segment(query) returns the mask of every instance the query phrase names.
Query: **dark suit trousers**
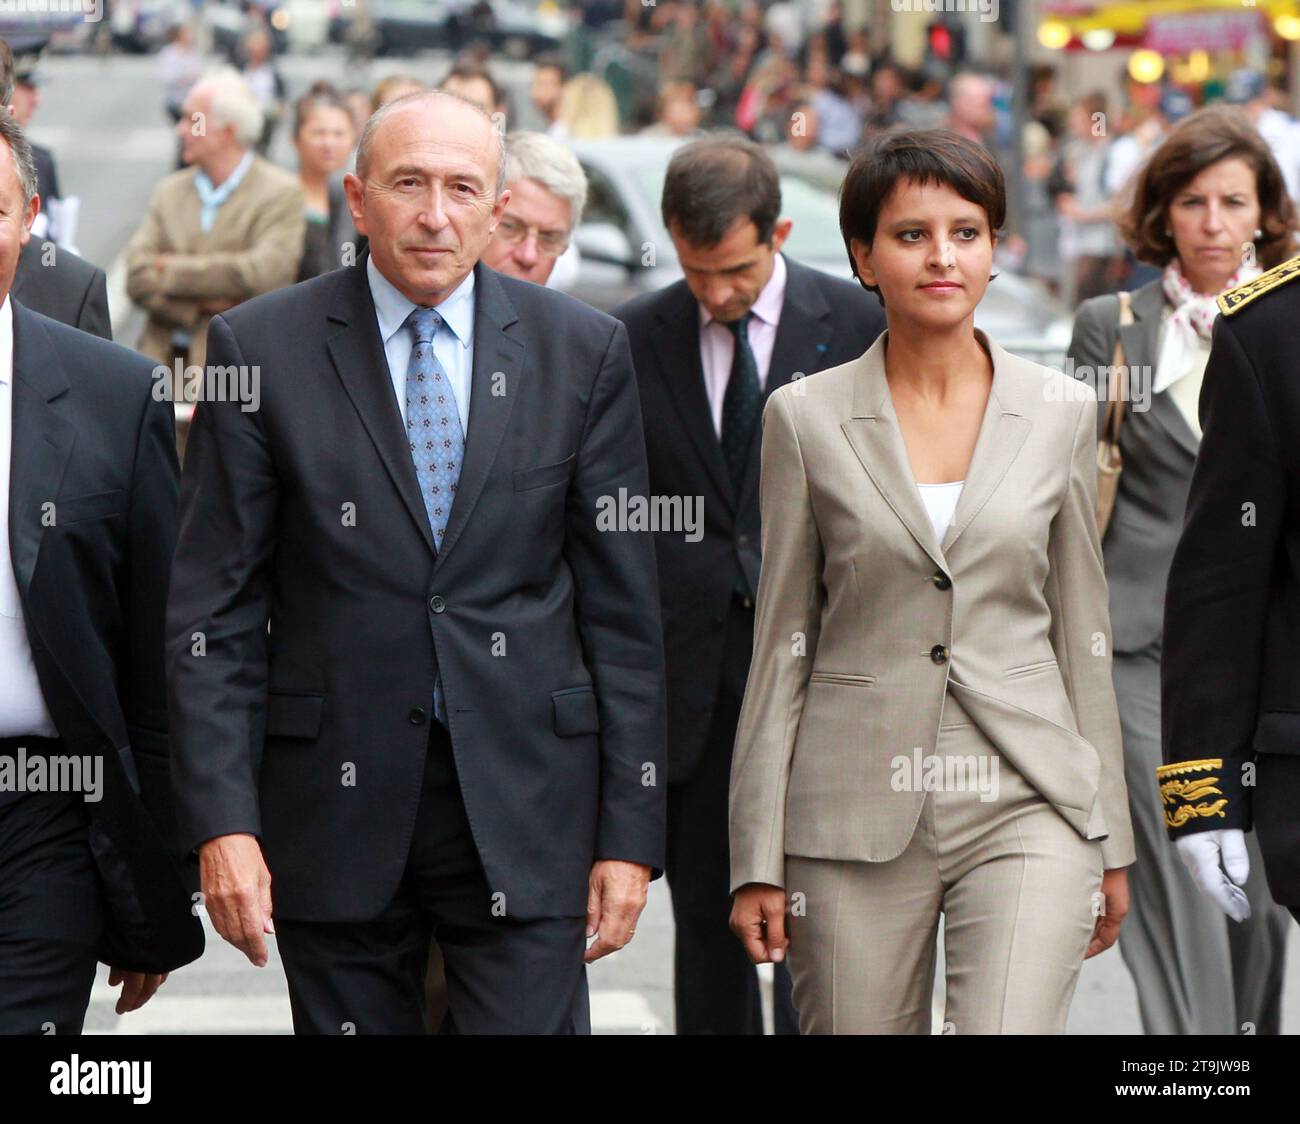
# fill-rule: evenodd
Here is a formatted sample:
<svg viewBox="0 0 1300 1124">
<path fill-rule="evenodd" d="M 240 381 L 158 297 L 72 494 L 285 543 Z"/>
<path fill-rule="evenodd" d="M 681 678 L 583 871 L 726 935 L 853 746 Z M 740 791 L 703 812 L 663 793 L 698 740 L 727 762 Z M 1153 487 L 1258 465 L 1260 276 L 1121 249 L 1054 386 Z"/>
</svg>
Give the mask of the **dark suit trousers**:
<svg viewBox="0 0 1300 1124">
<path fill-rule="evenodd" d="M 0 796 L 0 1034 L 80 1034 L 96 973 L 97 951 L 104 923 L 103 891 L 87 839 L 87 813 L 81 793 L 6 793 Z"/>
<path fill-rule="evenodd" d="M 277 944 L 285 967 L 296 1034 L 388 1033 L 426 1034 L 424 985 L 431 937 L 435 935 L 445 960 L 449 1009 L 442 1033 L 591 1033 L 585 964 L 585 917 L 517 921 L 488 884 L 469 828 L 447 732 L 434 720 L 428 749 L 424 780 L 407 866 L 395 897 L 376 918 L 363 922 L 332 923 L 277 921 Z"/>
<path fill-rule="evenodd" d="M 728 923 L 731 910 L 728 827 L 728 792 L 733 747 L 752 651 L 754 608 L 735 595 L 728 614 L 720 688 L 704 749 L 690 773 L 678 780 L 669 774 L 666 875 L 671 891 L 676 926 L 674 976 L 676 1033 L 681 1034 L 763 1034 L 758 973 Z M 784 963 L 775 966 L 775 1029 L 778 1034 L 798 1034 L 789 970 Z"/>
</svg>

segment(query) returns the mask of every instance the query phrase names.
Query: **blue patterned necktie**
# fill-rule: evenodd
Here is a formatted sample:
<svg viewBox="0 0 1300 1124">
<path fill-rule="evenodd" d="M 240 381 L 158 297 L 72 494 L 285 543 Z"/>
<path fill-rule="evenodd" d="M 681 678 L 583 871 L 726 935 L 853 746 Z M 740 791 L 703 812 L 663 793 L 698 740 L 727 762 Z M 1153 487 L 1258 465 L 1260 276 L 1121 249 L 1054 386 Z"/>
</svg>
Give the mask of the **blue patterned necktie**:
<svg viewBox="0 0 1300 1124">
<path fill-rule="evenodd" d="M 408 366 L 405 392 L 408 440 L 436 550 L 440 549 L 449 518 L 463 461 L 464 437 L 455 395 L 446 373 L 438 362 L 433 350 L 433 339 L 443 319 L 435 309 L 418 307 L 406 318 L 415 338 Z M 435 682 L 434 703 L 435 715 L 446 726 L 446 715 L 440 674 Z"/>
</svg>

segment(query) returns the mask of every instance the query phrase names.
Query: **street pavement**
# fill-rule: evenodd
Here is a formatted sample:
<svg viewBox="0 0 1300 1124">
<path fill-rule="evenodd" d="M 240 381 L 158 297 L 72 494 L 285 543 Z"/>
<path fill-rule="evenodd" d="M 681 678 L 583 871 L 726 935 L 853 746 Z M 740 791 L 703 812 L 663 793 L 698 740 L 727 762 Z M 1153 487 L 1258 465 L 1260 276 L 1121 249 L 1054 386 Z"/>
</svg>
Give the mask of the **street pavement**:
<svg viewBox="0 0 1300 1124">
<path fill-rule="evenodd" d="M 43 63 L 46 80 L 31 134 L 55 152 L 63 192 L 82 198 L 78 245 L 81 254 L 108 270 L 117 341 L 132 344 L 142 320 L 126 299 L 120 252 L 143 217 L 152 188 L 173 166 L 176 145 L 162 108 L 154 58 L 57 57 Z M 174 974 L 145 1009 L 120 1018 L 113 1013 L 115 992 L 107 989 L 105 969 L 96 985 L 86 1025 L 89 1033 L 290 1033 L 291 1027 L 285 980 L 271 939 L 271 964 L 257 970 L 209 929 L 209 947 L 199 962 Z M 593 1029 L 598 1033 L 672 1033 L 672 918 L 667 886 L 661 881 L 652 884 L 649 903 L 631 946 L 590 968 Z M 1117 950 L 1113 949 L 1083 966 L 1068 1027 L 1075 1034 L 1140 1033 L 1135 992 Z M 337 53 L 314 58 L 292 57 L 283 63 L 292 96 L 322 76 L 344 85 L 371 83 L 387 72 L 403 70 L 432 81 L 446 71 L 446 58 L 432 55 L 375 64 L 367 73 L 345 70 Z M 1284 1002 L 1284 1029 L 1293 1032 L 1300 1026 L 1300 972 L 1288 974 Z M 497 71 L 523 112 L 526 101 L 526 67 L 503 63 Z M 935 1027 L 942 1022 L 942 959 L 936 982 Z M 292 167 L 283 134 L 272 154 Z M 1291 955 L 1296 956 L 1297 928 L 1292 929 Z"/>
</svg>

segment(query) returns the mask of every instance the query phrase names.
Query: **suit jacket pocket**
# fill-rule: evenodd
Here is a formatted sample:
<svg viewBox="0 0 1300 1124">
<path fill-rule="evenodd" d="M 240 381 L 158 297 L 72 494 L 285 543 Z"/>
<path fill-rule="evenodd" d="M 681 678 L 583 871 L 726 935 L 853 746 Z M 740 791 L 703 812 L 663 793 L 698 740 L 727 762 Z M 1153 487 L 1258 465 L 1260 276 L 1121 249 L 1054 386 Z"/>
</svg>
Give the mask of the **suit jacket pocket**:
<svg viewBox="0 0 1300 1124">
<path fill-rule="evenodd" d="M 1015 679 L 1031 676 L 1058 667 L 1057 659 L 1041 660 L 1004 670 L 1005 679 Z"/>
<path fill-rule="evenodd" d="M 571 454 L 568 458 L 558 463 L 515 470 L 513 474 L 514 490 L 518 492 L 544 487 L 568 481 L 575 458 L 575 454 Z"/>
<path fill-rule="evenodd" d="M 124 492 L 121 488 L 109 491 L 68 498 L 56 499 L 54 507 L 54 525 L 58 526 L 93 519 L 106 517 L 122 513 Z"/>
<path fill-rule="evenodd" d="M 1269 755 L 1291 755 L 1300 756 L 1300 711 L 1268 710 L 1260 715 L 1253 741 L 1253 748 L 1259 753 Z"/>
<path fill-rule="evenodd" d="M 560 737 L 571 737 L 596 734 L 600 731 L 597 702 L 593 688 L 589 686 L 580 686 L 552 692 L 554 719 L 554 732 Z"/>
<path fill-rule="evenodd" d="M 268 697 L 266 731 L 268 737 L 302 738 L 307 739 L 318 737 L 325 698 L 321 695 L 297 693 L 269 692 Z"/>
<path fill-rule="evenodd" d="M 876 684 L 876 676 L 853 673 L 818 670 L 814 670 L 810 675 L 810 681 L 856 686 L 870 686 Z"/>
</svg>

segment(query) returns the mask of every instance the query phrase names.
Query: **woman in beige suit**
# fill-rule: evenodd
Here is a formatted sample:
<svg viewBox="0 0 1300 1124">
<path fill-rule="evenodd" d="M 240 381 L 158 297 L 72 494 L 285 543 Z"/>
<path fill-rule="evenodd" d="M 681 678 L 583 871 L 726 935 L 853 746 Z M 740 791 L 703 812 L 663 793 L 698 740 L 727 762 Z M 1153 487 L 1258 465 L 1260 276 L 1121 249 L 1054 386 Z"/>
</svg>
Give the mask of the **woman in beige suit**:
<svg viewBox="0 0 1300 1124">
<path fill-rule="evenodd" d="M 856 277 L 884 303 L 889 328 L 861 358 L 774 391 L 764 411 L 761 485 L 763 556 L 752 663 L 735 747 L 729 800 L 734 928 L 756 961 L 789 959 L 803 1032 L 929 1032 L 938 919 L 943 915 L 947 974 L 945 1029 L 957 1033 L 1062 1032 L 1082 960 L 1112 945 L 1128 902 L 1124 869 L 1134 857 L 1113 688 L 1106 590 L 1096 526 L 1095 398 L 1087 385 L 1011 355 L 974 327 L 974 312 L 989 282 L 996 232 L 1006 217 L 1003 176 L 983 148 L 949 131 L 890 134 L 853 162 L 841 192 L 841 227 Z"/>
</svg>

